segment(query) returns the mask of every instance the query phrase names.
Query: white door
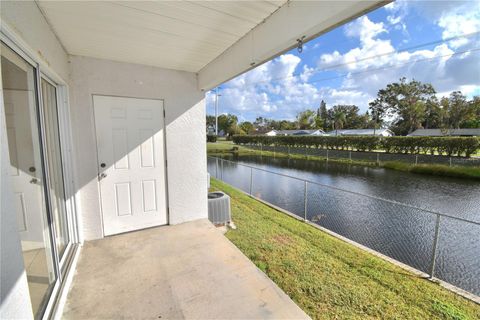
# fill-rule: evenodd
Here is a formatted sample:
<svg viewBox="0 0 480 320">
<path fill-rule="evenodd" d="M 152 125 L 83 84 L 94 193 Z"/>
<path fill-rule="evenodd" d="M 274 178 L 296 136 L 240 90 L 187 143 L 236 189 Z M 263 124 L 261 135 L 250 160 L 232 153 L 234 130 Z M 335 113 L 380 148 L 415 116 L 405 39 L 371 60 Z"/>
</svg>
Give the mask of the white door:
<svg viewBox="0 0 480 320">
<path fill-rule="evenodd" d="M 104 96 L 94 95 L 94 107 L 97 143 L 99 180 L 101 196 L 101 202 L 105 236 L 159 225 L 167 224 L 166 185 L 164 143 L 164 134 L 163 101 L 159 100 Z"/>
<path fill-rule="evenodd" d="M 11 164 L 11 173 L 15 197 L 15 202 L 18 225 L 24 251 L 40 248 L 44 246 L 43 233 L 42 206 L 43 208 L 42 195 L 41 166 L 39 157 L 38 142 L 38 134 L 35 130 L 37 127 L 33 99 L 31 96 L 31 91 L 25 90 L 12 90 L 4 89 L 4 101 L 8 141 Z"/>
</svg>

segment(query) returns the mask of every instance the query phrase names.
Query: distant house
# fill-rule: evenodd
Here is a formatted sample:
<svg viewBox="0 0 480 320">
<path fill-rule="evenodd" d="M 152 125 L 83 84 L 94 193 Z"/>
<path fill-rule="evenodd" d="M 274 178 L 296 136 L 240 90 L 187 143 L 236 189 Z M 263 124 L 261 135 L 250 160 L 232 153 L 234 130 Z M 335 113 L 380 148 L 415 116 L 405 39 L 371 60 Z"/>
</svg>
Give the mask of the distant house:
<svg viewBox="0 0 480 320">
<path fill-rule="evenodd" d="M 207 125 L 206 130 L 207 135 L 214 135 L 215 133 L 215 126 L 213 125 Z"/>
<path fill-rule="evenodd" d="M 434 137 L 449 136 L 480 136 L 480 128 L 466 128 L 462 129 L 449 129 L 445 130 L 437 129 L 418 129 L 407 135 L 410 136 L 430 136 Z"/>
<path fill-rule="evenodd" d="M 371 135 L 387 137 L 390 136 L 394 136 L 394 134 L 391 130 L 387 129 L 345 129 L 343 130 L 334 130 L 327 133 L 327 135 L 332 136 L 360 136 Z"/>
<path fill-rule="evenodd" d="M 265 134 L 265 135 L 270 136 L 308 136 L 306 135 L 318 136 L 325 135 L 324 131 L 320 129 L 317 129 L 313 130 L 272 130 L 266 133 Z"/>
</svg>

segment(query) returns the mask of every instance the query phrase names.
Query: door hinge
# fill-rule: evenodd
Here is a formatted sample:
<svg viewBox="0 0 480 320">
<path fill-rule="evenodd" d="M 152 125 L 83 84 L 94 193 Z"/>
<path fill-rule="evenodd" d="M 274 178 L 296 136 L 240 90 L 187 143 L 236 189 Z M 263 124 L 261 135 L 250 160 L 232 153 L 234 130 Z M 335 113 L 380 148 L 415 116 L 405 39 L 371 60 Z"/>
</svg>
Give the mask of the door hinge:
<svg viewBox="0 0 480 320">
<path fill-rule="evenodd" d="M 166 117 L 166 113 L 165 109 L 163 109 L 163 113 L 164 119 Z"/>
</svg>

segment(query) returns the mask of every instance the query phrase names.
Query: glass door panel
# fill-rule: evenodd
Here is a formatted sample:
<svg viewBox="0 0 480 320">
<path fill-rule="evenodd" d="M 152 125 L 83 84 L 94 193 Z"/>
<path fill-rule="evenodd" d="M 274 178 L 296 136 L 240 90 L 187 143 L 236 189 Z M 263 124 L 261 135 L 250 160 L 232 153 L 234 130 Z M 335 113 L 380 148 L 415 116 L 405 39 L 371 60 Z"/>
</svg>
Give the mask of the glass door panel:
<svg viewBox="0 0 480 320">
<path fill-rule="evenodd" d="M 45 150 L 49 171 L 49 181 L 48 185 L 50 194 L 51 204 L 51 211 L 53 218 L 57 250 L 60 260 L 69 241 L 68 233 L 66 202 L 62 166 L 62 161 L 60 143 L 60 137 L 58 121 L 58 115 L 56 93 L 56 88 L 46 80 L 42 78 L 41 83 L 43 106 L 44 122 L 46 143 Z"/>
<path fill-rule="evenodd" d="M 13 51 L 2 44 L 1 49 L 1 68 L 4 103 L 11 168 L 11 176 L 14 190 L 17 220 L 33 311 L 36 317 L 41 317 L 57 277 L 55 270 L 56 265 L 52 250 L 45 194 L 45 184 L 38 124 L 35 74 L 36 70 Z"/>
</svg>

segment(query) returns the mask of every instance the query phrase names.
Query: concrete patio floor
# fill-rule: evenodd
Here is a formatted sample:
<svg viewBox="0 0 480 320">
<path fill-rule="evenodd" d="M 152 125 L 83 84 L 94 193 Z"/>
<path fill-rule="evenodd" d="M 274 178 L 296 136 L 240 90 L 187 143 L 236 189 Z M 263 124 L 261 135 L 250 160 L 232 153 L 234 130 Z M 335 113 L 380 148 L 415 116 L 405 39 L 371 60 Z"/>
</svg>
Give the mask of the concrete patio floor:
<svg viewBox="0 0 480 320">
<path fill-rule="evenodd" d="M 308 317 L 300 308 L 207 220 L 200 220 L 179 225 L 158 227 L 119 235 L 85 243 L 82 249 L 76 271 L 63 313 L 63 319 L 90 319 L 94 318 L 113 319 L 133 318 L 138 319 L 269 319 L 304 319 Z"/>
</svg>

